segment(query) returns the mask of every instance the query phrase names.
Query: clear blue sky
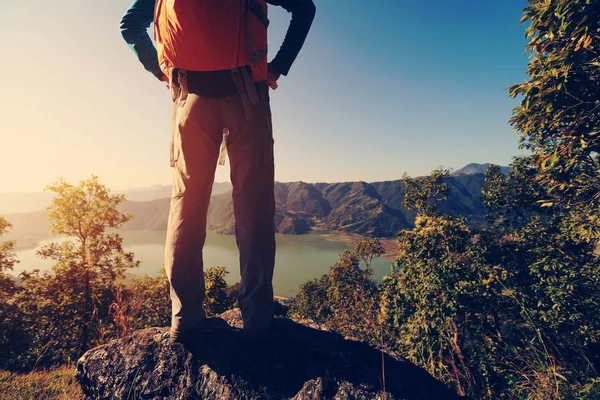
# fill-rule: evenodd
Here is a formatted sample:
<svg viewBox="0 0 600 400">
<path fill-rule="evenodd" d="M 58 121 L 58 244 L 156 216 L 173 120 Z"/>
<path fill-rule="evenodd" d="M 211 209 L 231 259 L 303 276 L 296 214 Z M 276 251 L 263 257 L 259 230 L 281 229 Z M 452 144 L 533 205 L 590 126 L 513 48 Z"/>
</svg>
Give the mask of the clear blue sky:
<svg viewBox="0 0 600 400">
<path fill-rule="evenodd" d="M 295 65 L 272 94 L 277 181 L 376 181 L 398 179 L 405 173 L 422 176 L 438 166 L 458 168 L 470 162 L 507 164 L 519 153 L 517 135 L 507 123 L 516 101 L 508 98 L 506 87 L 526 79 L 525 26 L 518 23 L 526 0 L 315 0 L 317 14 L 312 30 Z M 0 36 L 4 37 L 0 73 L 4 79 L 0 95 L 1 169 L 0 192 L 38 191 L 61 175 L 73 181 L 95 174 L 114 190 L 170 182 L 171 172 L 168 163 L 170 101 L 166 89 L 144 70 L 122 39 L 117 26 L 130 0 L 87 1 L 75 0 L 50 1 L 46 0 L 11 1 L 0 0 Z M 271 8 L 270 49 L 273 57 L 281 42 L 290 17 L 284 10 Z M 216 181 L 228 181 L 228 168 L 219 166 Z"/>
</svg>

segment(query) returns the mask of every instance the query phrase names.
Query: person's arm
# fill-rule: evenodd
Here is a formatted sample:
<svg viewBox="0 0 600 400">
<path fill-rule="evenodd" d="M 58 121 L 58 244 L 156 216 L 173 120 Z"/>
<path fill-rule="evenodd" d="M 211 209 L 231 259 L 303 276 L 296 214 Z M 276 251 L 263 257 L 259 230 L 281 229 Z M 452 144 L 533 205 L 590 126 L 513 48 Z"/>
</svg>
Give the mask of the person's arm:
<svg viewBox="0 0 600 400">
<path fill-rule="evenodd" d="M 269 66 L 270 72 L 276 75 L 280 74 L 287 75 L 291 67 L 302 47 L 310 29 L 316 12 L 316 8 L 312 0 L 265 0 L 268 4 L 280 6 L 292 14 L 290 23 L 284 40 L 276 56 L 271 62 Z"/>
<path fill-rule="evenodd" d="M 165 77 L 159 66 L 157 52 L 147 32 L 147 30 L 154 19 L 154 14 L 155 0 L 134 0 L 130 7 L 120 21 L 120 28 L 121 34 L 124 39 L 137 56 L 139 60 L 147 71 L 151 72 L 154 76 L 163 81 Z"/>
</svg>

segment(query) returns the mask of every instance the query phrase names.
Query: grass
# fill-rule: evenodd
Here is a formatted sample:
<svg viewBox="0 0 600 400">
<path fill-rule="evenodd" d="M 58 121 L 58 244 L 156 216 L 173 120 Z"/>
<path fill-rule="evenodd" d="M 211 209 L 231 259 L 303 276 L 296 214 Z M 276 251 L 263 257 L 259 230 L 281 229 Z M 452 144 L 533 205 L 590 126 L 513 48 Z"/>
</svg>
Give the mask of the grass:
<svg viewBox="0 0 600 400">
<path fill-rule="evenodd" d="M 39 371 L 21 374 L 0 370 L 0 399 L 7 400 L 21 400 L 30 399 L 43 400 L 48 399 L 65 400 L 82 399 L 82 393 L 79 385 L 74 378 L 74 366 L 63 366 L 55 369 Z"/>
</svg>

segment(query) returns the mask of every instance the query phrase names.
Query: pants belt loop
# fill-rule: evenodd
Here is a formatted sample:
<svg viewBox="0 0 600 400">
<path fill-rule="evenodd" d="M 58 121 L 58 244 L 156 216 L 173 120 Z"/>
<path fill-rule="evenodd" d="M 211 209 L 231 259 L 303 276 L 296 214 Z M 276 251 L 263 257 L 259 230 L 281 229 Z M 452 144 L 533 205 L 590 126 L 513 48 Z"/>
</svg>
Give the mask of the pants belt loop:
<svg viewBox="0 0 600 400">
<path fill-rule="evenodd" d="M 187 72 L 188 71 L 179 69 L 178 72 L 178 80 L 180 89 L 179 102 L 179 107 L 183 107 L 185 104 L 189 93 L 188 89 L 187 78 Z"/>
</svg>

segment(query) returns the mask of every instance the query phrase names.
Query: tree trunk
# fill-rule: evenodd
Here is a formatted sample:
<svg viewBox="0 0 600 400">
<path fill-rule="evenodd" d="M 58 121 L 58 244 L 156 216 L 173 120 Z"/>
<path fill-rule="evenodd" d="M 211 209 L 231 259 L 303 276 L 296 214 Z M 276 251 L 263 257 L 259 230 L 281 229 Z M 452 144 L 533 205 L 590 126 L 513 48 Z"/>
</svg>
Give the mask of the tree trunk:
<svg viewBox="0 0 600 400">
<path fill-rule="evenodd" d="M 83 305 L 82 331 L 80 347 L 80 354 L 82 354 L 88 350 L 88 343 L 90 339 L 90 331 L 89 326 L 91 322 L 91 313 L 93 308 L 91 292 L 89 267 L 87 261 L 87 251 L 86 242 L 84 239 L 82 242 L 82 255 L 81 253 L 82 266 L 84 269 L 84 282 Z"/>
</svg>

